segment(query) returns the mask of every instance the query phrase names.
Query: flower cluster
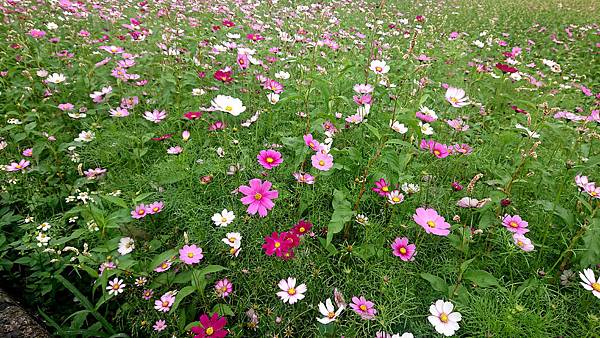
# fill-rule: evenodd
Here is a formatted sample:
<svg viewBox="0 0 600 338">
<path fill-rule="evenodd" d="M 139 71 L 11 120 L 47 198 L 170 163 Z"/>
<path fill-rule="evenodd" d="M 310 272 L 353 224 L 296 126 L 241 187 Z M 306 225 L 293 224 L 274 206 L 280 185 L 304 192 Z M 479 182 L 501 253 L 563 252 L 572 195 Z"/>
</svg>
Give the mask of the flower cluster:
<svg viewBox="0 0 600 338">
<path fill-rule="evenodd" d="M 300 238 L 309 233 L 313 225 L 309 222 L 301 220 L 289 230 L 281 233 L 274 232 L 269 236 L 265 237 L 265 244 L 262 245 L 266 255 L 271 256 L 274 254 L 283 259 L 290 259 L 294 257 L 294 250 L 300 243 Z"/>
</svg>

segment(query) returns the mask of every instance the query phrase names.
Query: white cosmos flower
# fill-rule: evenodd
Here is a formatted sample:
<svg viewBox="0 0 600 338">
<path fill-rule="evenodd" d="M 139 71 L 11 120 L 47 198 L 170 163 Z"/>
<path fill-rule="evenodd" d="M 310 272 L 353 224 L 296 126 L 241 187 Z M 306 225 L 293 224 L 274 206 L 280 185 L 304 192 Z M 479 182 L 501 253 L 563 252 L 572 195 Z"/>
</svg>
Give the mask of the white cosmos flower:
<svg viewBox="0 0 600 338">
<path fill-rule="evenodd" d="M 434 327 L 437 332 L 446 336 L 453 336 L 459 328 L 458 322 L 463 318 L 459 312 L 452 312 L 454 307 L 452 303 L 441 300 L 437 300 L 435 303 L 430 306 L 429 310 L 431 314 L 428 318 L 428 320 Z"/>
<path fill-rule="evenodd" d="M 317 321 L 323 324 L 328 324 L 336 320 L 337 318 L 344 309 L 344 307 L 339 307 L 336 312 L 334 305 L 329 297 L 325 303 L 320 302 L 318 306 L 319 308 L 319 312 L 325 317 L 321 318 L 317 318 Z"/>
<path fill-rule="evenodd" d="M 117 295 L 123 292 L 124 287 L 127 285 L 123 283 L 123 280 L 119 280 L 116 276 L 113 280 L 108 282 L 109 284 L 106 288 L 108 291 L 109 295 Z"/>
<path fill-rule="evenodd" d="M 460 108 L 469 104 L 469 99 L 466 95 L 465 91 L 462 89 L 453 87 L 449 87 L 446 92 L 445 97 L 448 102 L 454 107 Z"/>
<path fill-rule="evenodd" d="M 216 213 L 212 216 L 212 220 L 216 226 L 225 227 L 230 224 L 232 223 L 235 218 L 234 212 L 232 211 L 228 211 L 227 209 L 223 209 L 221 213 Z"/>
<path fill-rule="evenodd" d="M 273 93 L 271 93 L 267 95 L 267 97 L 269 101 L 272 105 L 274 105 L 278 102 L 279 102 L 280 97 L 279 94 Z"/>
<path fill-rule="evenodd" d="M 390 68 L 386 63 L 385 61 L 375 60 L 373 60 L 370 65 L 369 69 L 376 73 L 377 74 L 385 74 L 389 72 Z"/>
<path fill-rule="evenodd" d="M 95 137 L 95 136 L 94 132 L 90 131 L 82 131 L 81 133 L 80 131 L 79 137 L 74 139 L 75 141 L 82 142 L 91 142 Z"/>
<path fill-rule="evenodd" d="M 430 123 L 424 123 L 420 121 L 419 120 L 419 125 L 421 132 L 425 135 L 430 135 L 434 134 L 434 130 L 433 129 L 429 124 Z"/>
<path fill-rule="evenodd" d="M 600 275 L 598 279 L 596 279 L 593 270 L 591 269 L 584 269 L 582 274 L 582 272 L 578 273 L 580 277 L 583 282 L 579 282 L 586 290 L 591 291 L 594 296 L 600 299 Z"/>
<path fill-rule="evenodd" d="M 408 130 L 408 129 L 404 124 L 400 123 L 397 121 L 390 120 L 389 126 L 396 132 L 401 134 L 405 134 Z"/>
<path fill-rule="evenodd" d="M 532 138 L 536 138 L 536 139 L 540 137 L 540 134 L 536 132 L 534 132 L 520 124 L 516 124 L 515 127 L 515 128 L 523 130 L 527 133 L 528 137 Z"/>
<path fill-rule="evenodd" d="M 234 116 L 238 116 L 239 115 L 246 110 L 246 108 L 240 99 L 234 98 L 230 96 L 221 95 L 217 95 L 211 102 L 213 108 L 220 111 L 228 113 Z"/>
<path fill-rule="evenodd" d="M 231 247 L 235 248 L 239 248 L 240 244 L 241 246 L 241 241 L 242 237 L 240 233 L 235 232 L 231 232 L 226 234 L 226 238 L 221 239 L 223 242 Z"/>
<path fill-rule="evenodd" d="M 65 75 L 56 73 L 54 73 L 47 77 L 46 81 L 51 83 L 58 84 L 63 82 L 67 80 L 66 79 Z"/>
<path fill-rule="evenodd" d="M 284 71 L 280 71 L 276 73 L 275 74 L 275 78 L 279 79 L 286 80 L 290 78 L 290 74 L 288 72 Z"/>
<path fill-rule="evenodd" d="M 135 248 L 134 241 L 132 238 L 128 237 L 123 237 L 125 238 L 121 238 L 118 247 L 118 251 L 121 256 L 125 255 L 132 252 Z"/>
<path fill-rule="evenodd" d="M 296 287 L 296 278 L 290 277 L 286 279 L 288 280 L 283 279 L 277 284 L 282 291 L 277 292 L 277 294 L 282 300 L 285 303 L 293 304 L 305 297 L 304 294 L 307 290 L 306 284 L 301 284 Z"/>
</svg>

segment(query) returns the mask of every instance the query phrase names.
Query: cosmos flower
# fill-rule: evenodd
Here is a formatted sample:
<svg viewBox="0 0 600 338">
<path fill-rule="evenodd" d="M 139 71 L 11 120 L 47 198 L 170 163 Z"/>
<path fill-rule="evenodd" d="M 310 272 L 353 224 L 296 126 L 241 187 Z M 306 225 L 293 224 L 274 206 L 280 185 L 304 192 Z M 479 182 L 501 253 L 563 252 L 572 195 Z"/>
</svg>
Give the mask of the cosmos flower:
<svg viewBox="0 0 600 338">
<path fill-rule="evenodd" d="M 584 269 L 583 272 L 580 272 L 579 275 L 582 281 L 580 283 L 586 290 L 591 291 L 594 296 L 600 299 L 600 276 L 597 280 L 592 269 Z"/>
<path fill-rule="evenodd" d="M 153 307 L 160 312 L 166 312 L 170 311 L 171 307 L 175 301 L 175 297 L 171 292 L 167 292 L 154 302 L 155 306 Z"/>
<path fill-rule="evenodd" d="M 260 165 L 262 165 L 265 169 L 269 169 L 269 170 L 274 168 L 281 164 L 283 161 L 281 154 L 277 151 L 268 149 L 270 150 L 261 150 L 257 156 L 258 161 Z"/>
<path fill-rule="evenodd" d="M 194 244 L 192 245 L 184 245 L 179 251 L 179 257 L 182 262 L 189 265 L 195 264 L 199 263 L 202 258 L 204 257 L 202 253 L 202 248 L 198 247 Z"/>
<path fill-rule="evenodd" d="M 418 208 L 413 216 L 413 220 L 422 227 L 428 234 L 432 234 L 442 236 L 447 236 L 450 232 L 450 224 L 447 223 L 443 217 L 438 214 L 436 210 L 432 209 Z"/>
<path fill-rule="evenodd" d="M 223 209 L 221 213 L 215 213 L 211 218 L 215 225 L 221 227 L 225 227 L 230 224 L 232 223 L 235 218 L 234 212 L 232 211 L 228 211 L 227 209 Z"/>
<path fill-rule="evenodd" d="M 448 88 L 445 95 L 446 100 L 454 107 L 460 108 L 469 104 L 468 100 L 469 100 L 464 90 L 452 87 L 448 87 Z"/>
<path fill-rule="evenodd" d="M 264 217 L 267 216 L 268 210 L 272 209 L 274 205 L 272 199 L 278 198 L 279 194 L 277 190 L 270 190 L 272 184 L 268 181 L 264 181 L 264 183 L 259 179 L 253 179 L 249 181 L 249 186 L 240 186 L 238 190 L 246 196 L 241 199 L 241 201 L 244 205 L 248 205 L 247 212 L 252 215 L 259 213 L 260 217 Z"/>
<path fill-rule="evenodd" d="M 434 327 L 437 332 L 446 336 L 453 336 L 459 328 L 458 322 L 463 318 L 459 312 L 453 312 L 454 306 L 452 303 L 441 300 L 437 300 L 434 304 L 431 305 L 429 310 L 431 314 L 428 318 L 428 320 Z"/>
<path fill-rule="evenodd" d="M 30 165 L 30 161 L 28 161 L 24 159 L 23 159 L 18 162 L 13 162 L 6 166 L 5 165 L 5 170 L 9 172 L 21 171 L 28 167 Z"/>
<path fill-rule="evenodd" d="M 232 116 L 237 116 L 244 112 L 246 109 L 241 100 L 230 96 L 221 95 L 217 95 L 211 102 L 213 108 L 216 110 L 231 114 Z"/>
<path fill-rule="evenodd" d="M 108 290 L 109 295 L 115 295 L 115 296 L 123 292 L 126 285 L 126 284 L 123 283 L 123 280 L 121 280 L 117 277 L 115 277 L 115 278 L 107 283 L 109 284 L 106 288 L 106 290 Z"/>
<path fill-rule="evenodd" d="M 159 332 L 160 332 L 167 328 L 167 326 L 165 320 L 157 320 L 153 326 L 154 331 Z"/>
<path fill-rule="evenodd" d="M 505 215 L 502 221 L 503 224 L 508 231 L 524 235 L 525 233 L 529 232 L 528 226 L 528 222 L 524 221 L 519 215 L 510 216 L 512 215 Z"/>
<path fill-rule="evenodd" d="M 307 173 L 296 172 L 292 174 L 298 183 L 303 183 L 311 185 L 315 183 L 315 177 Z"/>
<path fill-rule="evenodd" d="M 390 185 L 389 183 L 384 180 L 386 179 L 381 178 L 381 179 L 375 182 L 375 187 L 372 188 L 372 192 L 373 191 L 377 193 L 381 196 L 383 197 L 387 197 L 389 195 L 390 191 Z"/>
<path fill-rule="evenodd" d="M 230 295 L 233 289 L 233 285 L 229 280 L 225 278 L 216 282 L 214 287 L 218 297 L 225 298 Z"/>
<path fill-rule="evenodd" d="M 518 233 L 514 233 L 513 236 L 513 240 L 516 246 L 517 246 L 521 249 L 526 252 L 529 252 L 534 250 L 534 245 L 533 245 L 531 240 L 527 238 L 523 235 Z"/>
<path fill-rule="evenodd" d="M 147 120 L 154 123 L 159 123 L 167 117 L 167 113 L 163 110 L 164 111 L 160 111 L 156 109 L 155 108 L 152 112 L 148 111 L 144 113 L 143 117 Z"/>
<path fill-rule="evenodd" d="M 414 256 L 416 249 L 416 244 L 409 244 L 408 238 L 404 237 L 401 238 L 397 237 L 391 246 L 394 256 L 398 257 L 404 261 L 410 261 L 414 260 Z"/>
<path fill-rule="evenodd" d="M 337 320 L 338 317 L 344 309 L 342 305 L 336 310 L 330 298 L 325 301 L 325 304 L 321 301 L 318 306 L 319 311 L 323 317 L 321 318 L 317 318 L 317 321 L 325 325 Z"/>
<path fill-rule="evenodd" d="M 222 338 L 228 335 L 228 331 L 224 328 L 227 323 L 227 319 L 224 317 L 219 317 L 218 313 L 213 313 L 210 318 L 207 314 L 202 314 L 199 319 L 199 325 L 191 328 L 192 333 L 194 334 L 194 338 Z"/>
<path fill-rule="evenodd" d="M 394 190 L 388 194 L 388 202 L 393 205 L 394 204 L 399 204 L 403 202 L 404 200 L 404 195 L 398 190 Z"/>
<path fill-rule="evenodd" d="M 330 170 L 333 166 L 333 156 L 329 154 L 319 152 L 314 155 L 311 156 L 311 162 L 314 168 L 315 168 L 322 171 L 326 171 Z"/>
<path fill-rule="evenodd" d="M 133 238 L 128 237 L 123 237 L 125 238 L 121 238 L 119 242 L 118 249 L 119 254 L 123 256 L 133 251 L 135 247 Z"/>
<path fill-rule="evenodd" d="M 296 287 L 296 278 L 290 277 L 282 280 L 278 283 L 278 286 L 282 291 L 277 292 L 277 296 L 285 303 L 293 304 L 300 300 L 301 300 L 305 297 L 304 294 L 307 290 L 306 284 L 301 284 Z"/>
<path fill-rule="evenodd" d="M 148 213 L 148 209 L 146 205 L 142 203 L 142 204 L 136 206 L 134 210 L 132 210 L 130 214 L 131 214 L 132 218 L 137 219 L 139 219 L 145 217 Z"/>
<path fill-rule="evenodd" d="M 371 61 L 369 69 L 377 74 L 381 74 L 379 75 L 385 74 L 389 72 L 390 68 L 386 63 L 385 61 L 376 60 L 372 60 L 374 61 Z"/>
<path fill-rule="evenodd" d="M 374 307 L 374 303 L 366 300 L 364 296 L 358 297 L 354 296 L 352 299 L 352 303 L 350 303 L 350 306 L 354 312 L 361 316 L 362 319 L 367 320 L 374 320 L 376 315 L 377 311 Z"/>
</svg>

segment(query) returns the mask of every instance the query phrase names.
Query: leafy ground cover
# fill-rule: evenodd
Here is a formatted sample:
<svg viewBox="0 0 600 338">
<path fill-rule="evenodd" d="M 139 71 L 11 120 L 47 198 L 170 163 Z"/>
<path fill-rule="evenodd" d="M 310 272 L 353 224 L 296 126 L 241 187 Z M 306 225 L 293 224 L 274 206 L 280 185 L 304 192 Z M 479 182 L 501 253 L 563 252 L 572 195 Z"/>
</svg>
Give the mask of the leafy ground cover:
<svg viewBox="0 0 600 338">
<path fill-rule="evenodd" d="M 578 1 L 325 1 L 107 1 L 97 2 L 9 0 L 2 4 L 0 85 L 1 139 L 0 273 L 3 287 L 22 297 L 58 337 L 430 337 L 434 336 L 497 337 L 595 337 L 600 329 L 600 206 L 598 130 L 600 119 L 600 33 L 598 4 Z"/>
</svg>

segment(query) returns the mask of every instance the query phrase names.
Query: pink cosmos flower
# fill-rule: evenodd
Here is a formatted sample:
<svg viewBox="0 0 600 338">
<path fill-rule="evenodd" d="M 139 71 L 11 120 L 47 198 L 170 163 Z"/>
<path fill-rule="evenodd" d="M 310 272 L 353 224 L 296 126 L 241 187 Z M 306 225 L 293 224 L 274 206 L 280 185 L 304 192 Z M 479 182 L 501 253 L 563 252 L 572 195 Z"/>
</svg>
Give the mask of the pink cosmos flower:
<svg viewBox="0 0 600 338">
<path fill-rule="evenodd" d="M 246 69 L 248 68 L 250 63 L 249 59 L 247 55 L 243 53 L 238 53 L 237 58 L 237 62 L 241 69 Z"/>
<path fill-rule="evenodd" d="M 468 99 L 464 90 L 452 87 L 448 87 L 448 88 L 445 95 L 446 100 L 454 107 L 460 108 L 469 104 Z"/>
<path fill-rule="evenodd" d="M 399 258 L 404 261 L 410 261 L 414 260 L 414 256 L 416 249 L 416 244 L 408 244 L 409 242 L 408 238 L 403 237 L 401 238 L 396 238 L 394 242 L 392 243 L 391 247 L 393 250 L 393 254 Z"/>
<path fill-rule="evenodd" d="M 520 216 L 518 215 L 513 216 L 506 214 L 508 215 L 505 215 L 502 221 L 507 230 L 511 232 L 524 235 L 525 233 L 529 232 L 528 226 L 528 222 L 522 220 Z"/>
<path fill-rule="evenodd" d="M 124 49 L 122 47 L 114 46 L 100 46 L 99 49 L 103 50 L 111 54 L 118 54 L 123 53 Z"/>
<path fill-rule="evenodd" d="M 282 163 L 283 161 L 281 154 L 277 151 L 272 150 L 268 149 L 270 150 L 261 150 L 257 156 L 258 161 L 263 167 L 267 169 L 271 169 L 276 167 Z"/>
<path fill-rule="evenodd" d="M 293 304 L 305 297 L 304 294 L 307 290 L 306 284 L 301 284 L 296 287 L 296 278 L 290 277 L 286 279 L 282 279 L 278 284 L 279 287 L 282 291 L 277 292 L 277 294 L 282 300 L 285 303 Z"/>
<path fill-rule="evenodd" d="M 63 103 L 65 104 L 60 104 L 56 107 L 62 111 L 70 111 L 74 109 L 74 105 L 70 103 Z"/>
<path fill-rule="evenodd" d="M 315 177 L 307 173 L 296 172 L 292 174 L 298 183 L 303 183 L 311 185 L 315 183 Z"/>
<path fill-rule="evenodd" d="M 283 85 L 277 81 L 271 79 L 267 79 L 263 84 L 263 88 L 269 90 L 273 91 L 275 94 L 279 94 L 283 92 Z"/>
<path fill-rule="evenodd" d="M 379 194 L 380 196 L 385 197 L 390 193 L 390 184 L 387 182 L 382 178 L 381 179 L 375 182 L 375 187 L 372 188 L 372 192 L 373 191 Z"/>
<path fill-rule="evenodd" d="M 306 134 L 308 135 L 304 135 L 303 138 L 305 142 L 305 144 L 309 147 L 314 151 L 318 151 L 320 148 L 320 143 L 316 140 L 313 138 L 312 134 Z"/>
<path fill-rule="evenodd" d="M 253 179 L 249 181 L 249 186 L 240 186 L 238 190 L 246 196 L 241 199 L 241 201 L 244 205 L 248 205 L 247 212 L 252 215 L 259 213 L 260 217 L 264 217 L 267 216 L 268 210 L 272 209 L 274 205 L 272 199 L 278 198 L 278 190 L 269 190 L 272 185 L 270 181 L 264 181 L 264 183 L 259 179 Z"/>
<path fill-rule="evenodd" d="M 154 331 L 160 332 L 167 328 L 167 326 L 165 320 L 157 320 L 153 326 Z"/>
<path fill-rule="evenodd" d="M 191 330 L 194 335 L 193 338 L 222 338 L 228 335 L 228 331 L 224 328 L 227 323 L 227 319 L 224 317 L 219 317 L 218 313 L 213 313 L 210 318 L 207 314 L 202 314 L 199 319 L 200 325 L 192 327 Z"/>
<path fill-rule="evenodd" d="M 595 183 L 595 182 L 590 182 L 583 187 L 583 191 L 585 192 L 591 197 L 595 199 L 600 199 L 600 186 L 596 186 Z"/>
<path fill-rule="evenodd" d="M 129 116 L 130 113 L 129 112 L 126 108 L 116 107 L 118 108 L 112 109 L 111 108 L 109 112 L 111 117 L 125 117 Z"/>
<path fill-rule="evenodd" d="M 224 122 L 220 121 L 217 121 L 215 122 L 209 126 L 208 130 L 211 131 L 221 130 L 225 129 L 226 126 Z"/>
<path fill-rule="evenodd" d="M 458 132 L 462 132 L 467 131 L 470 127 L 469 125 L 465 124 L 463 120 L 459 118 L 455 119 L 446 121 L 448 125 Z"/>
<path fill-rule="evenodd" d="M 398 190 L 394 190 L 388 194 L 388 202 L 393 205 L 402 203 L 404 200 L 404 195 Z"/>
<path fill-rule="evenodd" d="M 331 169 L 333 165 L 333 156 L 329 154 L 320 152 L 319 152 L 314 155 L 311 156 L 312 165 L 317 169 L 323 171 L 327 171 Z"/>
<path fill-rule="evenodd" d="M 516 245 L 521 249 L 526 252 L 529 252 L 534 250 L 534 246 L 531 241 L 531 240 L 527 238 L 523 235 L 522 234 L 514 233 L 513 236 L 513 240 L 515 244 Z"/>
<path fill-rule="evenodd" d="M 377 312 L 374 306 L 374 302 L 368 301 L 362 296 L 359 298 L 355 296 L 352 298 L 352 302 L 350 306 L 354 312 L 361 316 L 362 319 L 369 320 L 374 320 Z"/>
<path fill-rule="evenodd" d="M 136 206 L 135 210 L 132 210 L 131 213 L 132 218 L 137 219 L 139 219 L 145 217 L 148 212 L 147 206 L 143 203 L 137 206 Z"/>
<path fill-rule="evenodd" d="M 218 296 L 222 298 L 224 298 L 230 295 L 233 289 L 233 286 L 231 282 L 227 279 L 223 279 L 216 282 L 215 286 L 215 290 Z"/>
<path fill-rule="evenodd" d="M 429 208 L 428 209 L 422 208 L 418 208 L 413 216 L 413 220 L 422 227 L 428 233 L 441 236 L 447 236 L 450 232 L 450 224 L 446 222 L 444 218 L 438 214 L 436 210 Z"/>
<path fill-rule="evenodd" d="M 22 155 L 26 157 L 32 157 L 33 153 L 33 149 L 32 148 L 28 148 L 24 150 L 23 149 Z"/>
<path fill-rule="evenodd" d="M 173 304 L 175 300 L 175 298 L 172 294 L 171 292 L 167 292 L 166 294 L 162 295 L 160 299 L 155 301 L 154 305 L 155 304 L 154 308 L 160 312 L 168 312 Z"/>
<path fill-rule="evenodd" d="M 147 289 L 142 292 L 142 298 L 146 300 L 150 300 L 153 295 L 153 290 L 151 289 Z"/>
<path fill-rule="evenodd" d="M 85 171 L 84 170 L 84 175 L 85 175 L 87 179 L 91 180 L 99 178 L 103 176 L 107 171 L 107 169 L 101 168 L 96 168 L 94 169 L 89 169 Z"/>
<path fill-rule="evenodd" d="M 183 150 L 184 149 L 180 146 L 174 146 L 167 149 L 167 151 L 168 154 L 176 155 L 180 154 Z"/>
<path fill-rule="evenodd" d="M 147 206 L 147 213 L 150 214 L 156 214 L 161 212 L 164 206 L 164 203 L 161 201 L 156 201 L 158 202 L 154 202 Z"/>
<path fill-rule="evenodd" d="M 153 270 L 156 272 L 163 272 L 169 270 L 172 264 L 173 263 L 169 260 L 166 260 L 164 261 Z"/>
<path fill-rule="evenodd" d="M 159 123 L 167 117 L 167 113 L 164 111 L 160 111 L 156 109 L 155 109 L 151 112 L 147 111 L 145 112 L 143 117 L 147 120 L 155 123 Z"/>
<path fill-rule="evenodd" d="M 24 159 L 23 159 L 18 162 L 19 163 L 13 162 L 5 167 L 8 172 L 22 171 L 30 165 L 30 161 L 28 161 Z"/>
<path fill-rule="evenodd" d="M 44 37 L 46 34 L 46 32 L 42 30 L 35 29 L 31 29 L 29 32 L 29 35 L 32 37 L 37 39 L 40 38 Z"/>
<path fill-rule="evenodd" d="M 95 91 L 91 94 L 89 94 L 89 97 L 92 98 L 93 102 L 97 103 L 101 103 L 108 95 L 112 93 L 112 88 L 113 87 L 109 86 L 108 87 L 104 87 L 99 91 Z"/>
<path fill-rule="evenodd" d="M 363 94 L 368 94 L 372 92 L 373 92 L 374 88 L 369 84 L 355 84 L 353 88 L 356 93 Z"/>
<path fill-rule="evenodd" d="M 178 250 L 180 255 L 179 257 L 182 262 L 189 265 L 195 264 L 200 262 L 200 261 L 203 257 L 202 250 L 203 252 L 202 248 L 198 247 L 195 244 L 191 245 L 184 245 L 182 249 Z"/>
</svg>

